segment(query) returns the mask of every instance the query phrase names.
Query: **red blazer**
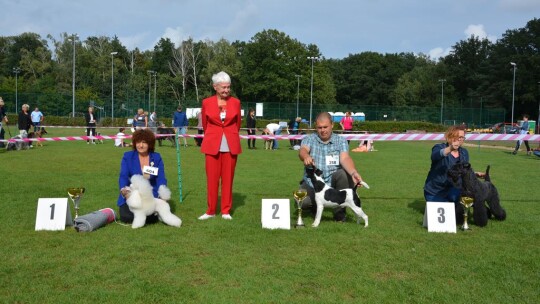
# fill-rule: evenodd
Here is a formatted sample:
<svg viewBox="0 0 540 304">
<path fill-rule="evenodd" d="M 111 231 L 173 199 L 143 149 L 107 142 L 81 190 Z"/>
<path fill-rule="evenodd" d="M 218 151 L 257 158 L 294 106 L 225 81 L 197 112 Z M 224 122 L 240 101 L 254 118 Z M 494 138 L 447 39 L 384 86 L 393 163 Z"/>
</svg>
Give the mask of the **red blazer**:
<svg viewBox="0 0 540 304">
<path fill-rule="evenodd" d="M 215 95 L 203 100 L 201 113 L 202 119 L 202 124 L 204 132 L 204 139 L 201 148 L 201 152 L 207 154 L 214 155 L 218 154 L 223 134 L 225 134 L 230 151 L 231 154 L 236 155 L 240 154 L 242 151 L 240 143 L 239 131 L 241 124 L 241 105 L 239 100 L 233 97 L 229 97 L 227 101 L 227 108 L 224 122 L 221 121 L 220 114 L 220 110 L 218 104 L 217 96 Z"/>
</svg>

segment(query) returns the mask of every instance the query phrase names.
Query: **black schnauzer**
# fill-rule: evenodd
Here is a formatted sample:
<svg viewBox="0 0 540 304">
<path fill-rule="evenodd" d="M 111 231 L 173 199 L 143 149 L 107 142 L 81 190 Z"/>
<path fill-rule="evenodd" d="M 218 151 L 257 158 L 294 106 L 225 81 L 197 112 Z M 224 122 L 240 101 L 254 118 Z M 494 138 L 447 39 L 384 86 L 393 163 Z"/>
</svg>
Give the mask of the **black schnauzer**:
<svg viewBox="0 0 540 304">
<path fill-rule="evenodd" d="M 455 186 L 461 189 L 461 196 L 473 198 L 473 217 L 476 225 L 482 227 L 486 226 L 489 218 L 493 215 L 498 220 L 505 220 L 506 216 L 506 212 L 501 206 L 497 189 L 491 182 L 489 174 L 490 166 L 487 167 L 483 183 L 477 177 L 469 162 L 455 164 L 447 173 Z M 464 207 L 460 204 L 456 204 L 456 218 L 457 224 L 463 224 L 464 218 Z"/>
<path fill-rule="evenodd" d="M 157 139 L 159 146 L 162 146 L 162 141 L 166 140 L 171 142 L 171 146 L 175 146 L 175 138 L 174 140 L 175 129 L 170 127 L 166 127 L 164 124 L 160 124 L 160 125 L 157 129 Z M 162 135 L 169 135 L 167 136 L 160 136 Z"/>
</svg>

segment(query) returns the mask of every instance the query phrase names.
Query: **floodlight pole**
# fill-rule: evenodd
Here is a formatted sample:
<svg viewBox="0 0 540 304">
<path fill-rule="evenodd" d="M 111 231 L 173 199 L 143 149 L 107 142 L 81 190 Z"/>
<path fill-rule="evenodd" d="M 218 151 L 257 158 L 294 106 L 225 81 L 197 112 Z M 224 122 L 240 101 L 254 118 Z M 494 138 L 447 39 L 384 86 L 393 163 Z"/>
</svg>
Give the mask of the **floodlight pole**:
<svg viewBox="0 0 540 304">
<path fill-rule="evenodd" d="M 76 62 L 75 64 L 76 40 L 78 38 L 77 34 L 73 34 L 71 38 L 68 38 L 73 41 L 73 49 L 72 54 L 73 52 L 72 69 L 72 117 L 75 117 L 75 70 Z"/>
<path fill-rule="evenodd" d="M 154 75 L 154 110 L 153 110 L 155 113 L 156 109 L 156 100 L 157 84 L 157 72 L 154 72 L 153 77 Z"/>
<path fill-rule="evenodd" d="M 118 52 L 113 52 L 109 53 L 111 54 L 111 113 L 112 123 L 114 126 L 114 55 L 118 54 Z"/>
<path fill-rule="evenodd" d="M 441 126 L 443 123 L 443 117 L 444 99 L 444 82 L 447 80 L 443 79 L 439 79 L 439 82 L 441 82 L 441 106 L 440 121 Z"/>
<path fill-rule="evenodd" d="M 311 84 L 310 103 L 310 109 L 309 122 L 310 128 L 312 125 L 312 116 L 313 98 L 313 85 L 314 67 L 314 61 L 319 59 L 319 57 L 313 57 L 309 56 L 311 57 L 307 57 L 307 59 L 311 60 Z"/>
<path fill-rule="evenodd" d="M 147 74 L 149 75 L 148 90 L 148 109 L 150 112 L 151 106 L 151 89 L 152 75 L 157 72 L 151 70 L 147 70 Z"/>
<path fill-rule="evenodd" d="M 514 112 L 515 94 L 515 87 L 516 71 L 516 67 L 517 67 L 516 63 L 512 62 L 509 63 L 513 66 L 513 77 L 512 96 L 512 103 L 511 120 L 511 124 L 515 123 L 514 122 Z"/>
<path fill-rule="evenodd" d="M 301 76 L 302 75 L 295 75 L 297 78 L 297 102 L 296 117 L 299 117 L 299 80 Z"/>
<path fill-rule="evenodd" d="M 16 100 L 15 113 L 19 112 L 18 111 L 18 75 L 21 71 L 22 70 L 18 67 L 14 67 L 16 68 L 13 68 L 13 72 L 15 73 L 16 77 L 16 90 L 15 94 Z"/>
</svg>

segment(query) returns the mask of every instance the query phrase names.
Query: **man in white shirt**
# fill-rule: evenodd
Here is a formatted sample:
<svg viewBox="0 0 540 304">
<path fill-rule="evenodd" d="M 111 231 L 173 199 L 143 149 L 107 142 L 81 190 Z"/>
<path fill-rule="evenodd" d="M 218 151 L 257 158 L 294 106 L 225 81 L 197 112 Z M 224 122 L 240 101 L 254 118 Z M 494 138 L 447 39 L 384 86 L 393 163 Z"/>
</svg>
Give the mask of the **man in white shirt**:
<svg viewBox="0 0 540 304">
<path fill-rule="evenodd" d="M 40 112 L 37 106 L 34 111 L 31 113 L 31 117 L 32 123 L 34 127 L 34 132 L 36 132 L 39 130 L 41 122 L 43 121 L 44 116 L 41 111 Z"/>
<path fill-rule="evenodd" d="M 279 124 L 275 123 L 271 123 L 266 126 L 265 132 L 270 135 L 280 135 L 281 133 L 282 128 Z M 277 151 L 278 147 L 278 141 L 279 140 L 275 139 L 273 141 L 273 145 L 272 149 Z"/>
</svg>

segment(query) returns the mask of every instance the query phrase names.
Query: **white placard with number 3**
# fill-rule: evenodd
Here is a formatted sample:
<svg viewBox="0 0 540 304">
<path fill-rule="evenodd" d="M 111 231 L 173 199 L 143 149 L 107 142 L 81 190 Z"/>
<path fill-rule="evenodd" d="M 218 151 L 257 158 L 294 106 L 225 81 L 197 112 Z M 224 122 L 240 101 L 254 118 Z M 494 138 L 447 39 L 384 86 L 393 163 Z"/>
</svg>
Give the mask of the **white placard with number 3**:
<svg viewBox="0 0 540 304">
<path fill-rule="evenodd" d="M 261 220 L 263 228 L 272 229 L 285 229 L 290 230 L 290 199 L 262 199 Z"/>
<path fill-rule="evenodd" d="M 35 230 L 65 230 L 65 226 L 73 226 L 71 214 L 68 203 L 68 198 L 39 198 L 38 202 L 36 219 Z"/>
<path fill-rule="evenodd" d="M 453 202 L 427 202 L 426 205 L 427 222 L 428 232 L 439 232 L 456 233 L 456 227 L 455 208 Z"/>
</svg>

